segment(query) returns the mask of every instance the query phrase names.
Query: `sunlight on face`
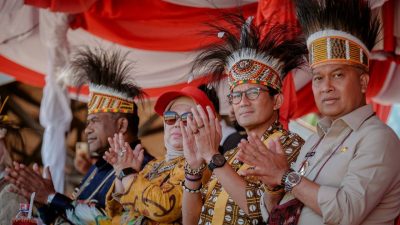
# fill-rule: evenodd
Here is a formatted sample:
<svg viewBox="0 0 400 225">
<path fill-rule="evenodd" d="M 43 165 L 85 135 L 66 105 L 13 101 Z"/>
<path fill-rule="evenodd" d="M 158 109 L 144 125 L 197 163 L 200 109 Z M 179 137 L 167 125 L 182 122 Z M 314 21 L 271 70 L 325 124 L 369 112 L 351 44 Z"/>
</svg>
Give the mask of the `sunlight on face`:
<svg viewBox="0 0 400 225">
<path fill-rule="evenodd" d="M 85 129 L 85 133 L 87 136 L 89 146 L 89 150 L 91 155 L 95 155 L 96 154 L 101 155 L 109 146 L 107 138 L 112 136 L 118 131 L 118 127 L 115 118 L 113 118 L 112 113 L 96 113 L 94 114 L 89 114 L 87 118 L 87 124 Z"/>
<path fill-rule="evenodd" d="M 164 124 L 164 138 L 165 144 L 166 144 L 173 147 L 174 149 L 178 150 L 182 149 L 182 135 L 179 123 L 181 119 L 178 119 L 173 125 L 169 125 L 165 123 Z M 195 107 L 195 104 L 177 103 L 178 104 L 174 104 L 170 107 L 169 111 L 173 111 L 181 115 L 184 113 L 189 112 L 191 111 L 191 107 Z"/>
<path fill-rule="evenodd" d="M 365 73 L 360 69 L 348 65 L 340 64 L 329 64 L 319 66 L 313 70 L 312 87 L 316 104 L 321 114 L 334 120 L 351 112 L 365 104 L 365 93 L 369 79 L 369 75 Z"/>
<path fill-rule="evenodd" d="M 238 124 L 246 129 L 251 129 L 255 127 L 262 126 L 267 123 L 273 119 L 274 107 L 274 98 L 270 96 L 268 92 L 264 91 L 261 91 L 256 99 L 250 100 L 242 93 L 241 101 L 237 104 L 232 104 L 233 110 Z M 265 89 L 267 88 L 263 85 L 253 84 L 243 84 L 236 86 L 233 90 L 233 92 L 244 91 L 248 90 L 251 88 L 255 88 L 259 87 Z"/>
</svg>

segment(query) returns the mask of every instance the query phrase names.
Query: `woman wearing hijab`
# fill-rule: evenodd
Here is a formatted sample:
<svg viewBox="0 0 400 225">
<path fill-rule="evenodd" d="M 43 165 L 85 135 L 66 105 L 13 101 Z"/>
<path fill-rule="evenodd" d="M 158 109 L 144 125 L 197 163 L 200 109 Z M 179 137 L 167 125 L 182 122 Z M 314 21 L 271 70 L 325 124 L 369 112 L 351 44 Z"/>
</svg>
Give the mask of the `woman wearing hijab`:
<svg viewBox="0 0 400 225">
<path fill-rule="evenodd" d="M 165 158 L 151 161 L 142 171 L 139 171 L 141 161 L 143 157 L 143 149 L 138 145 L 133 151 L 124 141 L 122 137 L 116 134 L 113 139 L 109 139 L 111 149 L 106 153 L 105 158 L 114 168 L 117 177 L 107 196 L 106 209 L 109 219 L 100 221 L 100 224 L 121 224 L 172 225 L 181 224 L 182 193 L 183 191 L 181 183 L 185 178 L 184 171 L 184 165 L 185 161 L 182 149 L 183 145 L 181 129 L 181 125 L 185 127 L 188 117 L 192 116 L 191 108 L 198 105 L 205 109 L 208 106 L 212 107 L 212 104 L 205 94 L 196 87 L 189 86 L 177 91 L 173 91 L 167 92 L 161 95 L 155 105 L 155 112 L 164 118 L 164 142 L 166 151 Z"/>
</svg>

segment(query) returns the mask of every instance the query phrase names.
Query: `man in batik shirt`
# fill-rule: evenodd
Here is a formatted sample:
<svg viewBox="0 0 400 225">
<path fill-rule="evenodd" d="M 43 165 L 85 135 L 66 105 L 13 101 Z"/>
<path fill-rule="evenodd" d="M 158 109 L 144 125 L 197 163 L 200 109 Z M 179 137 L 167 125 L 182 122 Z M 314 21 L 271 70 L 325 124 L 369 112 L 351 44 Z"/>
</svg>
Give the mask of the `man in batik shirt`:
<svg viewBox="0 0 400 225">
<path fill-rule="evenodd" d="M 292 30 L 279 26 L 275 26 L 263 37 L 258 36 L 263 26 L 254 26 L 250 20 L 246 21 L 241 17 L 233 17 L 228 20 L 236 29 L 233 33 L 222 27 L 218 27 L 216 33 L 223 34 L 223 43 L 206 50 L 197 58 L 193 68 L 203 70 L 211 69 L 207 72 L 219 79 L 228 73 L 228 81 L 231 92 L 228 96 L 230 104 L 232 104 L 238 123 L 245 129 L 250 138 L 260 138 L 266 145 L 273 139 L 278 139 L 285 147 L 283 157 L 290 161 L 294 160 L 304 142 L 298 135 L 285 130 L 279 122 L 279 109 L 283 101 L 282 92 L 282 79 L 292 69 L 297 67 L 303 62 L 302 55 L 306 52 L 304 44 L 298 39 L 284 40 L 282 34 Z M 240 171 L 248 169 L 247 165 L 236 159 L 236 155 L 242 143 L 239 143 L 238 147 L 227 152 L 223 155 L 218 153 L 218 146 L 221 132 L 210 110 L 205 111 L 200 108 L 193 108 L 193 120 L 188 120 L 188 128 L 184 134 L 187 148 L 184 148 L 187 164 L 185 168 L 183 211 L 183 224 L 211 224 L 215 225 L 230 224 L 261 224 L 260 199 L 265 190 L 279 194 L 283 192 L 281 187 L 264 187 L 261 182 L 251 177 L 239 176 Z M 200 179 L 205 164 L 213 173 L 211 179 L 202 190 Z"/>
<path fill-rule="evenodd" d="M 310 68 L 312 72 L 312 86 L 315 102 L 323 118 L 317 123 L 317 132 L 310 137 L 303 146 L 296 162 L 292 167 L 272 154 L 263 154 L 255 160 L 246 156 L 255 154 L 259 151 L 266 151 L 262 148 L 249 148 L 241 159 L 254 166 L 258 172 L 248 171 L 247 174 L 261 176 L 266 185 L 284 185 L 286 194 L 278 204 L 268 204 L 263 211 L 263 216 L 270 225 L 280 224 L 303 225 L 335 224 L 392 225 L 400 212 L 400 165 L 398 160 L 400 156 L 399 146 L 400 142 L 394 131 L 376 116 L 371 105 L 367 104 L 366 94 L 370 76 L 370 62 L 371 50 L 377 42 L 380 25 L 379 18 L 375 16 L 367 0 L 296 0 L 298 18 L 308 42 Z"/>
</svg>

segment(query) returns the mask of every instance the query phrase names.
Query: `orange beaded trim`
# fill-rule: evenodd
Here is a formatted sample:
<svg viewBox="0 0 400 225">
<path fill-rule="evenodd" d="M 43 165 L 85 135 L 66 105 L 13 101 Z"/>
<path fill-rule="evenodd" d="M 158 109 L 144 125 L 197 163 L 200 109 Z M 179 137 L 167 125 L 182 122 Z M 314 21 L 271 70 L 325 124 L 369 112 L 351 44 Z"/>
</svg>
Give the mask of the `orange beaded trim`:
<svg viewBox="0 0 400 225">
<path fill-rule="evenodd" d="M 309 47 L 310 55 L 309 53 L 310 66 L 315 67 L 320 64 L 325 63 L 345 63 L 359 65 L 367 69 L 369 68 L 369 62 L 368 51 L 356 43 L 351 40 L 338 36 L 330 36 L 317 39 L 310 44 Z"/>
<path fill-rule="evenodd" d="M 243 59 L 233 65 L 232 69 L 229 71 L 228 76 L 229 85 L 231 90 L 238 85 L 246 83 L 259 84 L 270 87 L 278 91 L 280 91 L 282 87 L 282 83 L 278 72 L 271 67 L 263 63 L 254 60 L 248 59 Z"/>
<path fill-rule="evenodd" d="M 98 93 L 94 92 L 91 94 L 91 98 L 88 104 L 88 113 L 90 114 L 102 112 L 123 113 L 133 113 L 134 111 L 134 103 L 132 99 L 132 101 L 128 101 L 124 99 L 114 96 L 101 93 Z"/>
</svg>

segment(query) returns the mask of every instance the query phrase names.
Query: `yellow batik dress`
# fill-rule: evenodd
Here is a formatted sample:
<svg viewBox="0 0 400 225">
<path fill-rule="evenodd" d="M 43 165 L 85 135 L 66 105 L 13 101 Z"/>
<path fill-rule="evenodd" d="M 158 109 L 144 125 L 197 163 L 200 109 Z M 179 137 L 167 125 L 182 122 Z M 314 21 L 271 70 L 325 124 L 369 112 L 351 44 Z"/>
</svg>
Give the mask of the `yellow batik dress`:
<svg viewBox="0 0 400 225">
<path fill-rule="evenodd" d="M 176 225 L 181 224 L 182 192 L 181 182 L 184 178 L 184 157 L 179 157 L 167 162 L 164 160 L 155 160 L 151 162 L 141 171 L 133 182 L 128 192 L 119 198 L 113 197 L 114 183 L 107 195 L 106 202 L 106 209 L 109 220 L 101 220 L 98 224 L 129 225 Z"/>
</svg>

